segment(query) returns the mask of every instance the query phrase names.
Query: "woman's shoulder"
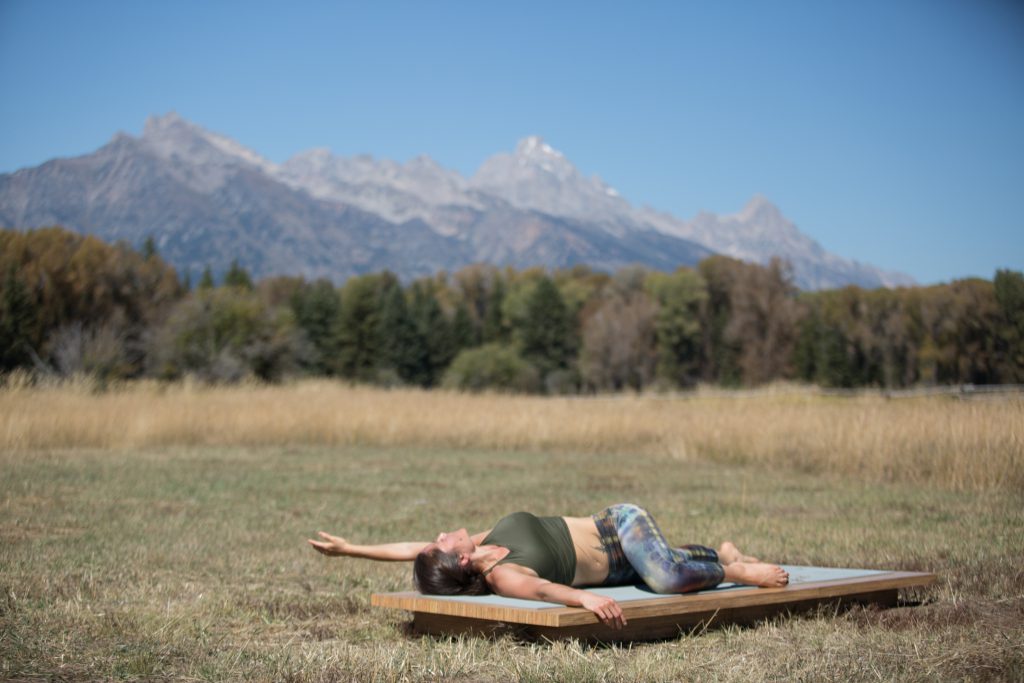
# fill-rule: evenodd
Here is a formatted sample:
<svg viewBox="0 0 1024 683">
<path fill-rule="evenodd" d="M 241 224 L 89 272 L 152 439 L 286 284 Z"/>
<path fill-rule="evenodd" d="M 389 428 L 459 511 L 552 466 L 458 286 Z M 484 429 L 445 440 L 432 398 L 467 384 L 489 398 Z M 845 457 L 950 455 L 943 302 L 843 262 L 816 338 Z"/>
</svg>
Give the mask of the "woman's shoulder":
<svg viewBox="0 0 1024 683">
<path fill-rule="evenodd" d="M 513 562 L 498 562 L 492 569 L 485 573 L 485 579 L 492 587 L 496 584 L 501 582 L 502 578 L 518 575 L 524 575 L 532 577 L 538 577 L 537 572 L 530 568 Z"/>
</svg>

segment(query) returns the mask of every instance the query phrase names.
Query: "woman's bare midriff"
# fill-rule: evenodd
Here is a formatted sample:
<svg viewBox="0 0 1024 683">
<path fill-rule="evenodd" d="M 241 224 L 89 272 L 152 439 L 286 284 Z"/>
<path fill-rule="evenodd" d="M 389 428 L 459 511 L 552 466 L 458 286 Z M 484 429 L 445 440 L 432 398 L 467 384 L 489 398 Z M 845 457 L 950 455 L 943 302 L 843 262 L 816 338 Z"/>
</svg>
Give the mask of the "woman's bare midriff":
<svg viewBox="0 0 1024 683">
<path fill-rule="evenodd" d="M 564 517 L 570 533 L 576 554 L 577 562 L 573 586 L 591 586 L 600 585 L 608 577 L 609 567 L 607 554 L 601 543 L 598 529 L 592 517 Z"/>
</svg>

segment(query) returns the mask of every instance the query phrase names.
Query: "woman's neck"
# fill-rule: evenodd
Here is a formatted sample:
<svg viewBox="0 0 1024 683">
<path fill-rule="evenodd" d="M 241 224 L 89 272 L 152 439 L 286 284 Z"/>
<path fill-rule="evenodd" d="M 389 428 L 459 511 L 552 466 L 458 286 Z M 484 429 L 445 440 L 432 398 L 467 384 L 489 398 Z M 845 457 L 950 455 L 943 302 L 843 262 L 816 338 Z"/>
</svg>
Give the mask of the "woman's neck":
<svg viewBox="0 0 1024 683">
<path fill-rule="evenodd" d="M 504 547 L 495 545 L 477 546 L 471 558 L 471 563 L 476 570 L 482 573 L 491 570 L 494 566 L 508 555 L 510 550 Z"/>
</svg>

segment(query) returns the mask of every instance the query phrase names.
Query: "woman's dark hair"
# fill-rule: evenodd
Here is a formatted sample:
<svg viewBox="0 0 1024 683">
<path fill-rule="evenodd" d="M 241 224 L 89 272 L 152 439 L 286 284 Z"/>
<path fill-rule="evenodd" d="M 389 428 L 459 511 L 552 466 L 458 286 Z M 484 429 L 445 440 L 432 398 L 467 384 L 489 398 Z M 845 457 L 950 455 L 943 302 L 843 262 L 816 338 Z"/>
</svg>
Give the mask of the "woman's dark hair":
<svg viewBox="0 0 1024 683">
<path fill-rule="evenodd" d="M 415 584 L 420 593 L 438 595 L 485 595 L 491 592 L 484 575 L 468 565 L 460 565 L 458 554 L 453 552 L 444 552 L 437 548 L 419 553 L 414 562 L 413 572 Z"/>
</svg>

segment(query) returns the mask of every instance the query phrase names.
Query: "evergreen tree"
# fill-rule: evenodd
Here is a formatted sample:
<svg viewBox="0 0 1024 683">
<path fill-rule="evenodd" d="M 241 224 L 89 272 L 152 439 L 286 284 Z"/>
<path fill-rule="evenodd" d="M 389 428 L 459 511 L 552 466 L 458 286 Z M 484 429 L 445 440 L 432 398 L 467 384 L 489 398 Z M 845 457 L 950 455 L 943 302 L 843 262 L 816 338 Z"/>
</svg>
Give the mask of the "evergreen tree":
<svg viewBox="0 0 1024 683">
<path fill-rule="evenodd" d="M 646 277 L 646 287 L 658 303 L 658 311 L 656 320 L 657 356 L 657 375 L 664 381 L 676 386 L 686 386 L 695 383 L 700 365 L 701 341 L 700 310 L 707 298 L 706 286 L 699 274 L 689 269 L 681 269 L 672 274 L 654 273 Z"/>
<path fill-rule="evenodd" d="M 296 290 L 291 297 L 289 302 L 297 323 L 316 351 L 316 357 L 310 370 L 318 374 L 334 374 L 337 368 L 338 338 L 336 333 L 341 307 L 340 295 L 329 280 L 321 279 L 309 285 L 305 285 Z"/>
<path fill-rule="evenodd" d="M 811 303 L 805 303 L 803 316 L 800 322 L 792 360 L 796 378 L 805 382 L 813 382 L 815 378 L 817 369 L 817 344 L 819 336 L 820 320 L 817 308 Z"/>
<path fill-rule="evenodd" d="M 0 299 L 0 371 L 6 371 L 28 364 L 31 360 L 31 344 L 30 331 L 36 326 L 34 306 L 26 287 L 17 273 L 13 263 L 8 266 L 4 277 L 2 295 Z"/>
<path fill-rule="evenodd" d="M 215 284 L 212 272 L 210 266 L 208 265 L 205 267 L 197 287 L 200 290 L 206 290 L 214 288 Z"/>
<path fill-rule="evenodd" d="M 566 369 L 572 356 L 570 320 L 566 306 L 554 282 L 548 276 L 543 276 L 538 281 L 527 300 L 526 315 L 520 334 L 522 356 L 534 364 L 543 377 L 556 370 Z"/>
<path fill-rule="evenodd" d="M 470 312 L 467 306 L 464 302 L 460 302 L 456 308 L 455 315 L 452 322 L 452 334 L 456 352 L 466 348 L 474 347 L 480 344 L 480 336 L 478 328 L 474 324 Z"/>
<path fill-rule="evenodd" d="M 422 361 L 417 377 L 417 382 L 426 387 L 434 386 L 439 380 L 441 375 L 457 353 L 451 326 L 444 314 L 429 284 L 419 282 L 412 285 L 412 315 L 423 350 Z"/>
<path fill-rule="evenodd" d="M 828 387 L 850 388 L 857 385 L 857 379 L 858 369 L 855 355 L 852 359 L 848 351 L 849 344 L 841 330 L 834 326 L 830 326 L 821 330 L 816 363 L 817 370 L 815 379 L 818 384 Z"/>
<path fill-rule="evenodd" d="M 508 331 L 505 323 L 503 310 L 506 293 L 505 281 L 496 273 L 485 311 L 481 333 L 482 343 L 503 342 L 508 341 Z"/>
<path fill-rule="evenodd" d="M 353 277 L 346 282 L 341 292 L 341 305 L 335 331 L 337 354 L 331 362 L 333 369 L 342 376 L 361 381 L 372 381 L 376 378 L 381 349 L 380 328 L 379 318 L 382 280 L 393 275 L 368 275 Z"/>
<path fill-rule="evenodd" d="M 380 362 L 381 368 L 395 373 L 400 380 L 407 383 L 416 381 L 424 360 L 423 341 L 409 312 L 404 292 L 400 284 L 396 282 L 384 292 L 379 319 L 380 333 Z"/>
<path fill-rule="evenodd" d="M 254 287 L 253 282 L 247 270 L 239 265 L 238 260 L 233 260 L 224 278 L 223 285 L 230 287 L 236 287 L 251 291 Z"/>
<path fill-rule="evenodd" d="M 157 256 L 157 250 L 153 236 L 148 236 L 144 242 L 143 247 L 141 252 L 144 259 L 149 260 Z"/>
<path fill-rule="evenodd" d="M 803 300 L 803 317 L 798 325 L 792 360 L 798 378 L 827 387 L 853 387 L 857 381 L 856 353 L 847 335 L 855 324 L 849 320 L 843 321 L 843 315 L 848 312 L 852 302 L 859 301 L 860 290 L 854 291 L 850 288 L 806 295 Z"/>
</svg>

